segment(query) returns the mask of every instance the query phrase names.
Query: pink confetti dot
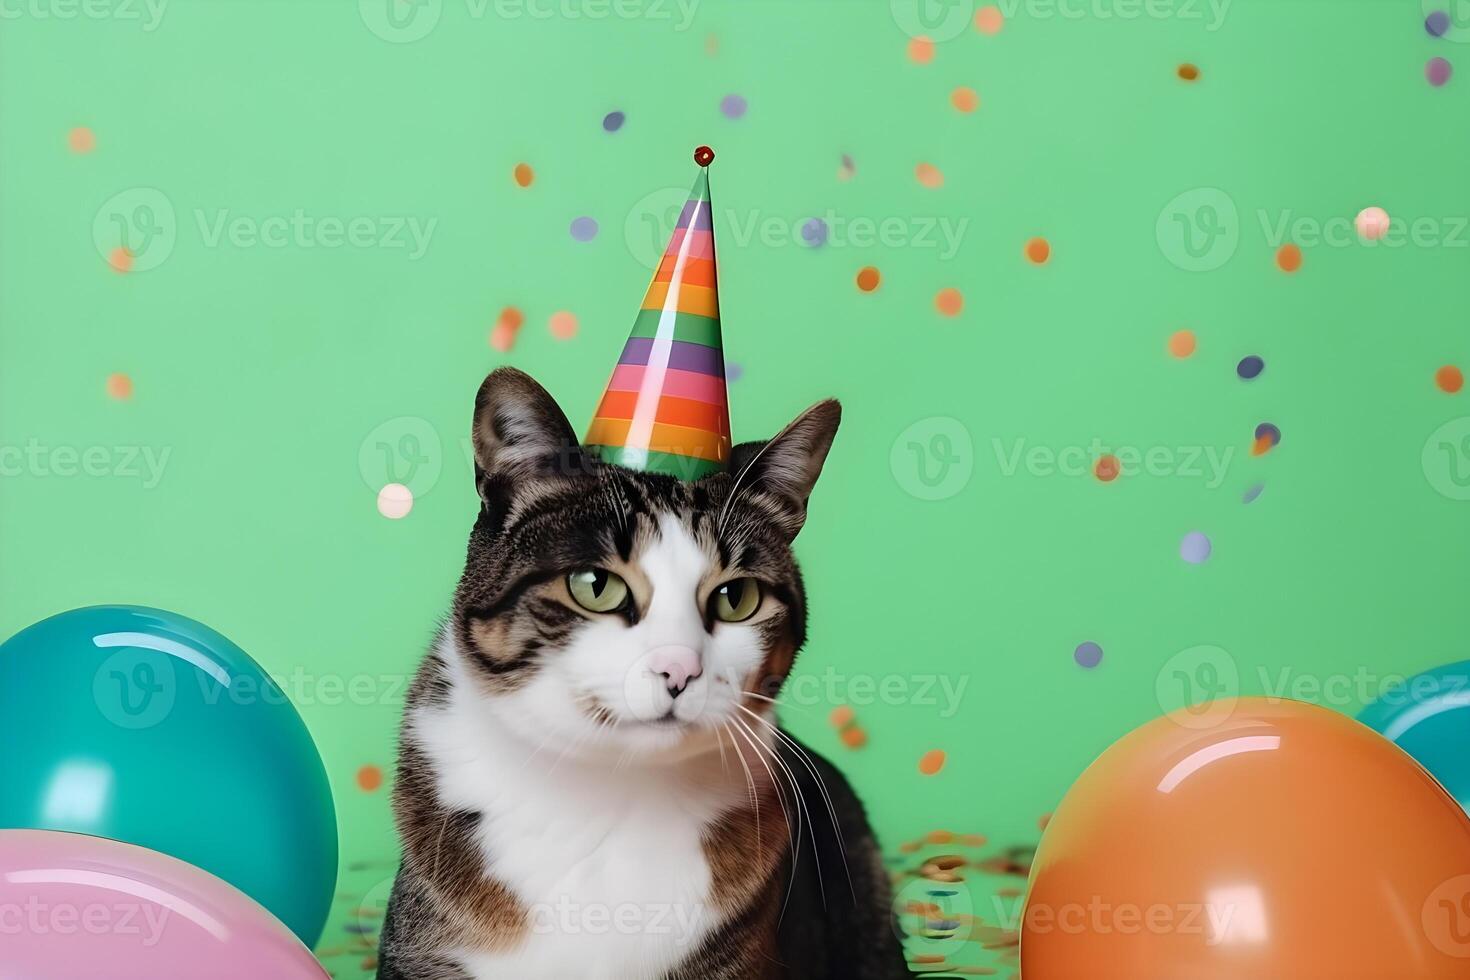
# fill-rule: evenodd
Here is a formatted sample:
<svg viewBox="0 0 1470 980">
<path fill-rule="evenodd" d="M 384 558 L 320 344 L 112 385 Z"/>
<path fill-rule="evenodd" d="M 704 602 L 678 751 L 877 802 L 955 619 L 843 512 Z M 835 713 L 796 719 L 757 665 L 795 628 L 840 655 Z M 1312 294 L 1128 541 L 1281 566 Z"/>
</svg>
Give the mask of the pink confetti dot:
<svg viewBox="0 0 1470 980">
<path fill-rule="evenodd" d="M 401 484 L 391 483 L 384 486 L 380 491 L 377 498 L 377 507 L 379 512 L 383 517 L 394 520 L 403 518 L 411 511 L 414 501 L 413 495 L 409 488 Z"/>
<path fill-rule="evenodd" d="M 1390 217 L 1386 211 L 1379 207 L 1374 206 L 1360 210 L 1355 219 L 1355 225 L 1358 233 L 1364 240 L 1379 240 L 1389 231 Z"/>
<path fill-rule="evenodd" d="M 551 316 L 548 322 L 549 331 L 554 338 L 560 340 L 569 340 L 577 334 L 579 325 L 577 317 L 572 313 L 565 311 L 558 311 Z"/>
</svg>

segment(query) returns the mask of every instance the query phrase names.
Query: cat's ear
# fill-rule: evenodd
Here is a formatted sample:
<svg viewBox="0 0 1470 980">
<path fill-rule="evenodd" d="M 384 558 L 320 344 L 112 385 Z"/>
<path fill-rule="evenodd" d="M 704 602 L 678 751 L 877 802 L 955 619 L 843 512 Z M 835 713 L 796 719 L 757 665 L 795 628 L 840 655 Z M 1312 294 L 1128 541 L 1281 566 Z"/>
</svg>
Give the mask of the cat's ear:
<svg viewBox="0 0 1470 980">
<path fill-rule="evenodd" d="M 758 490 L 776 500 L 783 510 L 782 526 L 793 539 L 804 524 L 809 496 L 819 476 L 841 421 L 841 405 L 836 399 L 828 399 L 813 405 L 766 443 L 742 443 L 733 449 L 730 470 L 735 477 L 734 493 L 742 492 L 746 487 Z"/>
<path fill-rule="evenodd" d="M 481 385 L 476 398 L 472 432 L 477 487 L 487 504 L 492 504 L 493 488 L 509 489 L 526 480 L 570 475 L 579 460 L 578 442 L 563 412 L 549 393 L 527 374 L 514 368 L 502 367 L 489 374 Z"/>
</svg>

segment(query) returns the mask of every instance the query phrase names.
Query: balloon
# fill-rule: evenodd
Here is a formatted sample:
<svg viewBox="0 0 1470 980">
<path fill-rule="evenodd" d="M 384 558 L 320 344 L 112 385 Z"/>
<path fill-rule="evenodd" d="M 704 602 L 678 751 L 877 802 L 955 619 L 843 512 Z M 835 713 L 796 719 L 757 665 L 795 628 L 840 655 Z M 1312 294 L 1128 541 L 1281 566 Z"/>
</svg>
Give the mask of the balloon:
<svg viewBox="0 0 1470 980">
<path fill-rule="evenodd" d="M 179 860 L 137 846 L 84 835 L 50 831 L 0 830 L 0 976 L 7 978 L 141 980 L 206 977 L 216 980 L 324 980 L 327 974 L 297 938 L 261 906 L 221 880 Z"/>
<path fill-rule="evenodd" d="M 309 945 L 319 938 L 333 896 L 337 871 L 337 832 L 331 793 L 323 765 L 307 729 L 279 687 L 237 646 L 206 626 L 176 614 L 142 607 L 98 606 L 65 612 L 29 627 L 0 646 L 0 827 L 72 831 L 125 841 L 176 857 L 218 876 L 261 903 Z"/>
<path fill-rule="evenodd" d="M 1240 980 L 1244 978 L 1307 980 L 1461 980 L 1470 975 L 1470 819 L 1422 768 L 1388 741 L 1342 714 L 1296 702 L 1252 698 L 1214 702 L 1197 714 L 1181 712 L 1148 723 L 1118 741 L 1084 772 L 1052 817 L 1036 854 L 1021 932 L 1021 973 L 1026 980 Z"/>
<path fill-rule="evenodd" d="M 1429 771 L 1463 807 L 1470 811 L 1470 661 L 1463 661 L 1427 671 L 1387 690 L 1378 700 L 1367 706 L 1359 716 L 1360 721 L 1382 734 L 1412 756 Z"/>
</svg>

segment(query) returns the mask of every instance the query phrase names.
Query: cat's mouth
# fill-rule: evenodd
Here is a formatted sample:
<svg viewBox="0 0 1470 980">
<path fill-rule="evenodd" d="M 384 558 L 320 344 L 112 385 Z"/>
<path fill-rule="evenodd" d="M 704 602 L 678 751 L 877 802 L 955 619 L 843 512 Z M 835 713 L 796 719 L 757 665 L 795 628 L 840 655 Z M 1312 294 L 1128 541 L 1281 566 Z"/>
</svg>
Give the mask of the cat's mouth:
<svg viewBox="0 0 1470 980">
<path fill-rule="evenodd" d="M 692 721 L 678 717 L 673 706 L 669 707 L 664 714 L 650 719 L 640 718 L 614 711 L 594 695 L 585 693 L 578 700 L 579 705 L 585 714 L 602 728 L 628 730 L 680 731 L 694 727 Z"/>
</svg>

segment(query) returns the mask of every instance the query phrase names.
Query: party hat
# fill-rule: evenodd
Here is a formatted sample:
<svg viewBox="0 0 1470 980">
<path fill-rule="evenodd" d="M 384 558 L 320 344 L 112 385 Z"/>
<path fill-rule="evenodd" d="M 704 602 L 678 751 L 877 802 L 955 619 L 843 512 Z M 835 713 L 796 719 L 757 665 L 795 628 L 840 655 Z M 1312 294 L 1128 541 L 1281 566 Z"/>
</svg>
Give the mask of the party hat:
<svg viewBox="0 0 1470 980">
<path fill-rule="evenodd" d="M 694 152 L 699 173 L 587 434 L 585 444 L 600 458 L 629 468 L 692 480 L 726 468 L 732 448 L 718 301 L 715 250 L 707 168 L 715 154 L 703 145 Z"/>
</svg>

